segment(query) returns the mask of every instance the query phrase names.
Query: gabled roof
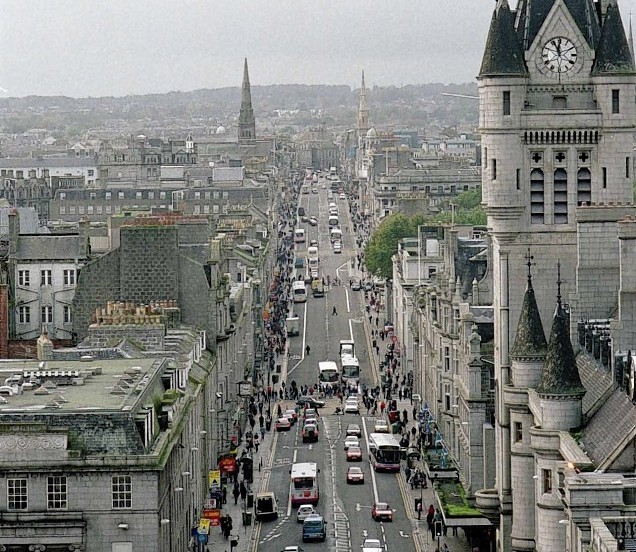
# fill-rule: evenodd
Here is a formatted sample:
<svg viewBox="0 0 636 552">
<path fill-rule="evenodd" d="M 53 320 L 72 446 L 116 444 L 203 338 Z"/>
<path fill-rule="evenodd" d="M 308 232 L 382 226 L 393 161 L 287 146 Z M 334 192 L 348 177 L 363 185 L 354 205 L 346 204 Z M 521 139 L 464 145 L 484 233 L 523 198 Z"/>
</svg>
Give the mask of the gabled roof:
<svg viewBox="0 0 636 552">
<path fill-rule="evenodd" d="M 596 57 L 592 73 L 594 75 L 635 73 L 634 63 L 628 41 L 624 29 L 618 6 L 615 4 L 609 4 L 603 24 L 602 32 L 596 53 Z"/>
<path fill-rule="evenodd" d="M 520 0 L 517 10 L 518 14 L 517 30 L 523 49 L 529 49 L 545 22 L 547 17 L 557 0 Z M 592 0 L 563 0 L 567 8 L 590 48 L 595 49 L 601 34 L 598 15 Z"/>
<path fill-rule="evenodd" d="M 26 235 L 19 235 L 16 252 L 11 257 L 18 261 L 45 261 L 43 260 L 73 262 L 86 260 L 86 255 L 84 245 L 81 238 L 78 234 L 48 234 Z"/>
<path fill-rule="evenodd" d="M 509 6 L 507 0 L 499 0 L 493 14 L 480 70 L 479 76 L 499 76 L 503 75 L 516 76 L 525 76 L 527 71 L 521 46 L 514 28 L 514 18 Z"/>
</svg>

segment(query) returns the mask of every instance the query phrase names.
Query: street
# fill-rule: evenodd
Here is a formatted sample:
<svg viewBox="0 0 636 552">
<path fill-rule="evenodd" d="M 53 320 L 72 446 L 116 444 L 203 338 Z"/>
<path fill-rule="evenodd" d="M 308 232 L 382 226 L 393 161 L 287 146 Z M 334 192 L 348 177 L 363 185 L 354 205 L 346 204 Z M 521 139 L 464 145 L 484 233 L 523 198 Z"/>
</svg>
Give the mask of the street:
<svg viewBox="0 0 636 552">
<path fill-rule="evenodd" d="M 296 509 L 291 507 L 289 471 L 293 462 L 316 462 L 319 469 L 320 500 L 316 510 L 328 521 L 326 547 L 340 551 L 359 550 L 365 538 L 378 538 L 386 550 L 416 551 L 411 522 L 404 504 L 409 500 L 402 477 L 392 473 L 374 473 L 368 461 L 367 437 L 373 430 L 374 416 L 366 416 L 366 410 L 362 404 L 360 414 L 334 415 L 334 409 L 341 404 L 338 398 L 329 398 L 325 407 L 319 411 L 319 441 L 314 444 L 303 444 L 300 435 L 302 422 L 296 423 L 290 431 L 277 434 L 267 486 L 278 497 L 279 517 L 277 521 L 260 523 L 257 527 L 255 543 L 259 551 L 278 552 L 287 546 L 300 545 L 307 550 L 318 545 L 302 543 L 301 524 L 296 522 Z M 319 222 L 317 226 L 299 222 L 298 228 L 305 228 L 306 244 L 296 244 L 296 254 L 305 257 L 311 239 L 318 240 L 321 276 L 330 277 L 332 285 L 328 286 L 325 297 L 315 298 L 309 292 L 307 302 L 294 304 L 294 313 L 300 317 L 300 335 L 290 338 L 288 360 L 282 378 L 288 388 L 293 380 L 299 386 L 316 386 L 319 360 L 339 361 L 339 340 L 354 339 L 361 370 L 361 383 L 371 388 L 380 384 L 369 355 L 373 354 L 365 330 L 365 310 L 364 291 L 352 291 L 349 287 L 350 278 L 361 276 L 351 261 L 356 257 L 355 236 L 352 232 L 347 202 L 334 193 L 334 199 L 327 199 L 329 181 L 320 179 L 317 193 L 301 194 L 299 205 L 304 207 L 308 216 L 315 216 Z M 347 463 L 343 446 L 346 428 L 349 423 L 358 423 L 362 429 L 361 447 L 363 451 L 363 462 Z M 332 201 L 338 204 L 343 240 L 342 254 L 335 254 L 329 238 L 328 204 Z M 387 502 L 393 510 L 394 522 L 377 522 L 371 519 L 371 509 L 375 499 Z M 346 480 L 347 465 L 361 465 L 366 479 L 363 485 L 347 485 Z M 282 401 L 282 409 L 293 408 L 294 401 Z M 341 285 L 333 285 L 336 275 L 341 281 Z M 320 188 L 325 181 L 328 189 Z M 311 351 L 306 354 L 307 344 Z"/>
</svg>

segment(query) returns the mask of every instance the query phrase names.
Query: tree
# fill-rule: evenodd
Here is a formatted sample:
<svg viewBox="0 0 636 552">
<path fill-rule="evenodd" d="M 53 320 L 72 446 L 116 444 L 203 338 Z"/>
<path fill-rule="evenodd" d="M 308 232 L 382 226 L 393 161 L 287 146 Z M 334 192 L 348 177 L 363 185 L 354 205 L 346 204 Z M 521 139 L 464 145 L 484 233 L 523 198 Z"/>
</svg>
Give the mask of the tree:
<svg viewBox="0 0 636 552">
<path fill-rule="evenodd" d="M 444 211 L 435 215 L 417 215 L 410 217 L 400 213 L 392 214 L 384 219 L 370 238 L 365 250 L 365 264 L 368 271 L 379 277 L 387 279 L 392 277 L 392 258 L 397 252 L 399 240 L 410 237 L 418 237 L 418 226 L 425 225 L 431 226 L 453 224 L 461 225 L 482 226 L 486 224 L 487 220 L 486 214 L 481 206 L 481 187 L 476 190 L 469 190 L 458 195 L 453 202 L 457 207 L 454 214 L 449 210 Z"/>
</svg>

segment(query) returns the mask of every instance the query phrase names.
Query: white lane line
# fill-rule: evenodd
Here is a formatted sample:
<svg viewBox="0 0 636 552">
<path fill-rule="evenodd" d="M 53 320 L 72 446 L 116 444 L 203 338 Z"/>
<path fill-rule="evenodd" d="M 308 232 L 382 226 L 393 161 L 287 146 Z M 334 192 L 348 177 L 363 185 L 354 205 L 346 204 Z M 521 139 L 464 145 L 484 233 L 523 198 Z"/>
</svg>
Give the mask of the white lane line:
<svg viewBox="0 0 636 552">
<path fill-rule="evenodd" d="M 347 313 L 350 313 L 351 311 L 349 297 L 348 289 L 346 288 L 345 287 L 345 292 L 347 308 Z"/>
<path fill-rule="evenodd" d="M 370 472 L 371 476 L 374 495 L 374 501 L 379 503 L 377 484 L 375 475 L 375 471 L 371 462 L 370 463 Z M 365 437 L 367 452 L 370 457 L 370 449 L 365 417 L 362 417 L 362 421 L 363 429 Z"/>
<path fill-rule="evenodd" d="M 352 323 L 352 319 L 349 319 L 349 323 L 350 335 L 350 340 L 353 341 L 354 341 L 353 332 Z"/>
<path fill-rule="evenodd" d="M 287 376 L 292 372 L 301 364 L 305 357 L 306 345 L 307 318 L 307 301 L 304 305 L 303 324 L 303 339 L 302 348 L 301 352 L 300 359 L 293 367 L 287 370 Z"/>
<path fill-rule="evenodd" d="M 290 478 L 289 493 L 289 495 L 287 509 L 287 517 L 291 516 L 292 506 L 292 483 Z M 292 463 L 296 463 L 297 455 L 297 449 L 295 449 L 293 454 L 293 458 Z"/>
</svg>

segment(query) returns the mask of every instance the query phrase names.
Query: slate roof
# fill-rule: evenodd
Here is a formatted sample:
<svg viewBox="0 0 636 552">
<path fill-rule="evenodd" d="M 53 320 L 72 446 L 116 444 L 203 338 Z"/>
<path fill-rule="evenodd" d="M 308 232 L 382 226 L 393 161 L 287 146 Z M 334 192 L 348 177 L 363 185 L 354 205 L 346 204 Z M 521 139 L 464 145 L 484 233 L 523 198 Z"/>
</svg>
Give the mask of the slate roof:
<svg viewBox="0 0 636 552">
<path fill-rule="evenodd" d="M 514 343 L 510 354 L 511 358 L 540 358 L 545 357 L 547 350 L 547 343 L 531 280 L 529 278 L 523 301 Z"/>
<path fill-rule="evenodd" d="M 593 75 L 634 73 L 634 63 L 618 6 L 614 4 L 610 4 L 607 9 L 600 40 L 596 53 L 596 57 L 592 73 Z"/>
<path fill-rule="evenodd" d="M 519 39 L 524 49 L 529 48 L 537 36 L 556 0 L 520 0 L 517 9 L 518 14 L 517 29 Z M 564 0 L 565 4 L 589 46 L 594 49 L 598 43 L 601 33 L 598 15 L 592 0 Z"/>
<path fill-rule="evenodd" d="M 589 416 L 591 412 L 613 386 L 613 381 L 612 374 L 600 367 L 598 361 L 586 352 L 582 351 L 577 354 L 576 361 L 581 380 L 586 390 L 582 403 L 582 410 L 585 415 Z"/>
<path fill-rule="evenodd" d="M 500 0 L 497 4 L 493 15 L 480 70 L 479 76 L 499 76 L 503 75 L 516 76 L 527 76 L 527 71 L 521 46 L 514 28 L 514 17 L 506 0 Z"/>
<path fill-rule="evenodd" d="M 575 395 L 583 396 L 585 389 L 581 382 L 569 334 L 568 318 L 559 302 L 556 308 L 545 362 L 541 377 L 541 381 L 537 389 L 539 395 Z"/>
<path fill-rule="evenodd" d="M 597 466 L 603 463 L 630 434 L 636 425 L 636 407 L 630 400 L 624 390 L 616 389 L 608 398 L 599 410 L 586 425 L 581 440 L 589 457 Z"/>
<path fill-rule="evenodd" d="M 11 257 L 16 260 L 34 261 L 45 260 L 68 260 L 85 259 L 85 255 L 79 234 L 55 234 L 21 235 L 19 236 L 16 253 Z"/>
</svg>

